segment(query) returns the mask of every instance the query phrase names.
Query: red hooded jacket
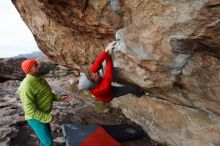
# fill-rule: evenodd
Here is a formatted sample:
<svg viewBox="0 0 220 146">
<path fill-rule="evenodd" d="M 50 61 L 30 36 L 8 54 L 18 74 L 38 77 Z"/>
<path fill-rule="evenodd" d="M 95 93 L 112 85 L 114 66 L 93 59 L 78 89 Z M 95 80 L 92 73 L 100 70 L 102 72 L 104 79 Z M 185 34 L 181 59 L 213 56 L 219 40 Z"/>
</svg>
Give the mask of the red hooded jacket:
<svg viewBox="0 0 220 146">
<path fill-rule="evenodd" d="M 98 85 L 94 88 L 90 90 L 90 93 L 94 95 L 97 98 L 95 99 L 104 102 L 109 102 L 113 99 L 113 95 L 111 87 L 112 77 L 112 68 L 113 68 L 111 56 L 107 53 L 104 51 L 102 51 L 96 59 L 95 61 L 91 67 L 89 71 L 94 73 L 98 72 L 101 66 L 103 61 L 105 60 L 106 62 L 106 67 L 103 78 Z"/>
</svg>

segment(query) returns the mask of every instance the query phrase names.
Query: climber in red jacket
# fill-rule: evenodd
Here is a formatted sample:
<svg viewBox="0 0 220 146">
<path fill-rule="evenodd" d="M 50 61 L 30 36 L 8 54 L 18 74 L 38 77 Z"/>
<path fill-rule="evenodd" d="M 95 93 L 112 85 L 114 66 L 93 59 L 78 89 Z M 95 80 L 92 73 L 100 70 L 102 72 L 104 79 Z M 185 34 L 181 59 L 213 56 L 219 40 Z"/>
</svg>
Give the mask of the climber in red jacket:
<svg viewBox="0 0 220 146">
<path fill-rule="evenodd" d="M 126 94 L 131 93 L 139 97 L 144 94 L 143 90 L 138 89 L 136 86 L 127 86 L 121 87 L 111 86 L 112 80 L 112 75 L 113 65 L 111 57 L 108 53 L 109 51 L 113 49 L 116 42 L 114 41 L 110 43 L 109 44 L 105 50 L 101 52 L 89 70 L 85 73 L 81 73 L 81 75 L 79 81 L 79 86 L 78 86 L 80 90 L 87 89 L 85 90 L 90 90 L 90 93 L 94 95 L 96 98 L 96 100 L 106 103 L 110 102 L 114 97 L 118 97 Z M 102 64 L 105 59 L 106 63 L 106 67 L 103 78 L 100 74 L 99 71 L 102 66 Z"/>
</svg>

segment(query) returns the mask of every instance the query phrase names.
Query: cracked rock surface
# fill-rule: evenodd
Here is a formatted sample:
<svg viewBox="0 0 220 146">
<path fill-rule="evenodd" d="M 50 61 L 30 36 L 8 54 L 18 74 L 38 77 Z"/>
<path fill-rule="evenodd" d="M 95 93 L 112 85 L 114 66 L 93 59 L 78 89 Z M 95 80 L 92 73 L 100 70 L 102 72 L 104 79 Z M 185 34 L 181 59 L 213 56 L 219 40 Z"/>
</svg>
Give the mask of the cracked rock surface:
<svg viewBox="0 0 220 146">
<path fill-rule="evenodd" d="M 121 83 L 129 83 L 137 85 L 150 93 L 149 98 L 145 97 L 135 100 L 132 98 L 120 98 L 115 105 L 120 107 L 126 115 L 136 122 L 140 123 L 153 139 L 173 145 L 181 145 L 185 146 L 192 145 L 220 145 L 219 137 L 220 97 L 220 65 L 219 61 L 220 57 L 220 4 L 219 0 L 115 0 L 81 0 L 83 1 L 73 0 L 69 1 L 65 0 L 12 0 L 21 17 L 30 29 L 40 49 L 52 60 L 73 69 L 78 73 L 89 66 L 101 50 L 106 46 L 107 42 L 116 38 L 118 42 L 116 47 L 112 54 L 114 65 L 114 80 Z"/>
</svg>

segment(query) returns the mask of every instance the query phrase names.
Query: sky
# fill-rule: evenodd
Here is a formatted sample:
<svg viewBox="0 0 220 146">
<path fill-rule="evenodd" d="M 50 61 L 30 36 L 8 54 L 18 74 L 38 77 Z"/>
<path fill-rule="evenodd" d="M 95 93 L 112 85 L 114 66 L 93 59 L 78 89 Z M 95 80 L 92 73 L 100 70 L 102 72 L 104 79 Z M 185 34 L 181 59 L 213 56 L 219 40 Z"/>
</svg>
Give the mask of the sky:
<svg viewBox="0 0 220 146">
<path fill-rule="evenodd" d="M 29 29 L 26 25 L 22 20 L 18 12 L 15 7 L 12 3 L 11 0 L 0 0 L 0 58 L 11 57 L 15 56 L 19 54 L 23 54 L 30 53 L 34 51 L 39 51 L 39 50 L 32 34 Z"/>
</svg>

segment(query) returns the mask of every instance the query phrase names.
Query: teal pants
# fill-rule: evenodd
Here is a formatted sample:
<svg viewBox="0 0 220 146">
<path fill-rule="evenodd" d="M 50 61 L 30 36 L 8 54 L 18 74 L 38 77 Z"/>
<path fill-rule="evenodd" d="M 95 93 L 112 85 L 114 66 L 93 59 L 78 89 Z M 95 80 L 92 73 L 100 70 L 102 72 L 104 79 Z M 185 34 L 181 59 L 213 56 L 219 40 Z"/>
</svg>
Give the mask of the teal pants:
<svg viewBox="0 0 220 146">
<path fill-rule="evenodd" d="M 31 119 L 27 121 L 30 126 L 34 131 L 39 139 L 41 144 L 41 146 L 53 146 L 53 138 L 51 133 L 50 124 L 48 123 L 43 123 L 39 121 L 34 119 Z"/>
</svg>

